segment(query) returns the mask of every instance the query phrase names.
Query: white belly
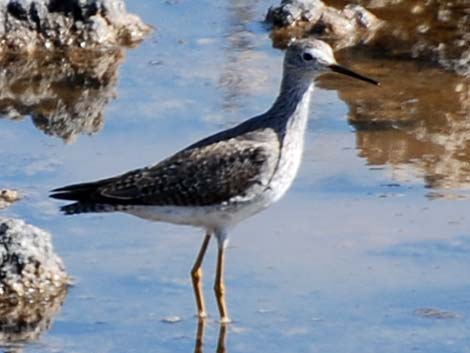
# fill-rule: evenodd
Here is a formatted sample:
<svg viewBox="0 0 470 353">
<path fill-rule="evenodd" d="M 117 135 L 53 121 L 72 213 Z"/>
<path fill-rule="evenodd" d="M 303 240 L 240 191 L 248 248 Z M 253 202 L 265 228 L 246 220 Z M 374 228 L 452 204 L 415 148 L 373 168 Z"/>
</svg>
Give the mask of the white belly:
<svg viewBox="0 0 470 353">
<path fill-rule="evenodd" d="M 280 160 L 277 169 L 270 182 L 268 187 L 261 193 L 247 200 L 211 206 L 196 206 L 192 207 L 172 206 L 133 206 L 127 207 L 123 211 L 142 218 L 154 221 L 162 221 L 177 224 L 190 225 L 203 228 L 210 232 L 222 229 L 229 229 L 244 219 L 253 215 L 268 207 L 280 199 L 286 192 L 292 183 L 295 177 L 300 164 L 302 152 L 302 146 L 296 146 L 289 154 L 283 155 Z M 303 143 L 301 140 L 296 143 Z"/>
<path fill-rule="evenodd" d="M 262 210 L 272 204 L 269 199 L 268 195 L 261 195 L 249 201 L 228 204 L 226 205 L 186 207 L 178 206 L 131 206 L 122 211 L 152 221 L 160 221 L 178 224 L 189 225 L 205 229 L 210 232 L 214 232 L 220 230 L 226 230 L 232 227 L 244 219 Z"/>
</svg>

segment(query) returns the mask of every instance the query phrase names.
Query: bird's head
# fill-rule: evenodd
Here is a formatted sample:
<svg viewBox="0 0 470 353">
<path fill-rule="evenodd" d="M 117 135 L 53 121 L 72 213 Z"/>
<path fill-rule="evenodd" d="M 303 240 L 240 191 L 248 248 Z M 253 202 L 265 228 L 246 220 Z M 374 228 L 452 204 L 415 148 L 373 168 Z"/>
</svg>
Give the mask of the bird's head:
<svg viewBox="0 0 470 353">
<path fill-rule="evenodd" d="M 309 38 L 307 39 L 301 39 L 292 41 L 286 51 L 284 64 L 286 69 L 292 72 L 300 72 L 303 74 L 301 75 L 310 74 L 315 77 L 322 73 L 335 72 L 349 76 L 372 84 L 379 85 L 379 82 L 359 74 L 338 64 L 334 58 L 333 51 L 330 45 L 320 40 Z"/>
</svg>

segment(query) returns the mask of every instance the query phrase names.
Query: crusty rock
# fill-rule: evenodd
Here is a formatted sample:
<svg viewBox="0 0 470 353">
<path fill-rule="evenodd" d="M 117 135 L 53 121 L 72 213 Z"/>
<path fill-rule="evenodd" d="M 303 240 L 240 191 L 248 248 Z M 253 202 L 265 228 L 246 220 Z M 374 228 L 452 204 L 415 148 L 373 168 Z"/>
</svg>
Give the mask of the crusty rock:
<svg viewBox="0 0 470 353">
<path fill-rule="evenodd" d="M 340 11 L 330 7 L 325 7 L 325 9 L 312 30 L 322 35 L 326 31 L 328 35 L 332 35 L 334 38 L 342 40 L 346 37 L 356 36 L 362 31 L 372 33 L 377 29 L 382 22 L 373 14 L 361 5 L 350 4 L 345 6 L 343 10 Z"/>
<path fill-rule="evenodd" d="M 266 22 L 273 24 L 275 26 L 290 26 L 299 21 L 303 21 L 314 22 L 318 20 L 322 13 L 325 7 L 322 1 L 318 0 L 282 0 L 280 6 L 270 8 L 266 16 Z"/>
<path fill-rule="evenodd" d="M 272 38 L 276 47 L 284 47 L 293 38 L 298 38 L 313 34 L 328 40 L 336 49 L 355 45 L 359 43 L 364 43 L 372 39 L 376 31 L 382 25 L 382 21 L 364 7 L 359 5 L 346 5 L 342 11 L 326 5 L 321 0 L 282 0 L 280 7 L 271 7 L 266 16 L 266 21 L 274 26 Z"/>
<path fill-rule="evenodd" d="M 21 197 L 18 191 L 9 189 L 0 189 L 0 209 L 3 209 L 8 207 L 13 203 L 21 199 Z"/>
<path fill-rule="evenodd" d="M 73 47 L 100 48 L 104 46 L 129 45 L 141 41 L 151 28 L 144 24 L 137 16 L 127 13 L 123 0 L 2 0 L 0 4 L 0 50 L 7 51 L 33 52 L 39 50 L 63 49 Z"/>
<path fill-rule="evenodd" d="M 23 344 L 27 341 L 35 340 L 50 327 L 54 316 L 61 307 L 67 292 L 70 281 L 60 258 L 54 251 L 51 241 L 51 235 L 45 231 L 17 219 L 0 218 L 0 350 L 4 348 L 7 352 L 20 352 Z"/>
<path fill-rule="evenodd" d="M 39 301 L 58 295 L 69 283 L 69 279 L 62 261 L 54 251 L 51 241 L 51 235 L 45 231 L 17 219 L 0 218 L 0 302 L 8 301 L 13 302 L 26 299 L 30 301 Z"/>
</svg>

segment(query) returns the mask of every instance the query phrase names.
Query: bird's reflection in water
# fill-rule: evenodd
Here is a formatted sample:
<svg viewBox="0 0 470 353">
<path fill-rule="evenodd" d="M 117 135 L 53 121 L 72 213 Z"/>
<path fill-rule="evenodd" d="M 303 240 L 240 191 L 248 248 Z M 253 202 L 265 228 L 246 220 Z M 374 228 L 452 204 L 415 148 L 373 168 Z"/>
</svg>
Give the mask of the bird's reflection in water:
<svg viewBox="0 0 470 353">
<path fill-rule="evenodd" d="M 203 350 L 204 340 L 205 328 L 206 324 L 205 320 L 199 320 L 197 327 L 195 344 L 195 348 L 194 353 L 202 353 L 205 351 Z M 228 324 L 221 323 L 219 327 L 219 332 L 216 350 L 216 353 L 227 353 L 226 346 L 226 338 L 228 330 Z"/>
</svg>

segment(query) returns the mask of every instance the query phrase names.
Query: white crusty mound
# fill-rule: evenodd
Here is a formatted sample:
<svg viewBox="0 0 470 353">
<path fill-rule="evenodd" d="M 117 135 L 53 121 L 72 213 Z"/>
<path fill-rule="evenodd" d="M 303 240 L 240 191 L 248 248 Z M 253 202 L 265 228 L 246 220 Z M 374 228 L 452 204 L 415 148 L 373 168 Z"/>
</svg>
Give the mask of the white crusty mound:
<svg viewBox="0 0 470 353">
<path fill-rule="evenodd" d="M 142 40 L 151 28 L 142 22 L 139 17 L 128 13 L 123 0 L 0 0 L 0 51 L 7 51 L 34 52 L 38 50 L 65 49 L 76 47 L 89 48 L 100 48 L 119 45 L 131 45 Z"/>
<path fill-rule="evenodd" d="M 23 220 L 3 218 L 0 217 L 0 299 L 17 300 L 27 299 L 33 301 L 42 300 L 58 295 L 70 282 L 62 261 L 54 251 L 49 233 L 36 227 L 26 224 Z"/>
<path fill-rule="evenodd" d="M 341 10 L 326 5 L 320 0 L 281 0 L 280 6 L 269 8 L 265 21 L 275 27 L 272 38 L 276 47 L 284 47 L 290 38 L 300 38 L 313 35 L 325 38 L 337 49 L 353 46 L 362 43 L 367 43 L 373 38 L 377 30 L 383 25 L 383 21 L 378 18 L 364 7 L 360 5 L 348 4 Z"/>
</svg>

